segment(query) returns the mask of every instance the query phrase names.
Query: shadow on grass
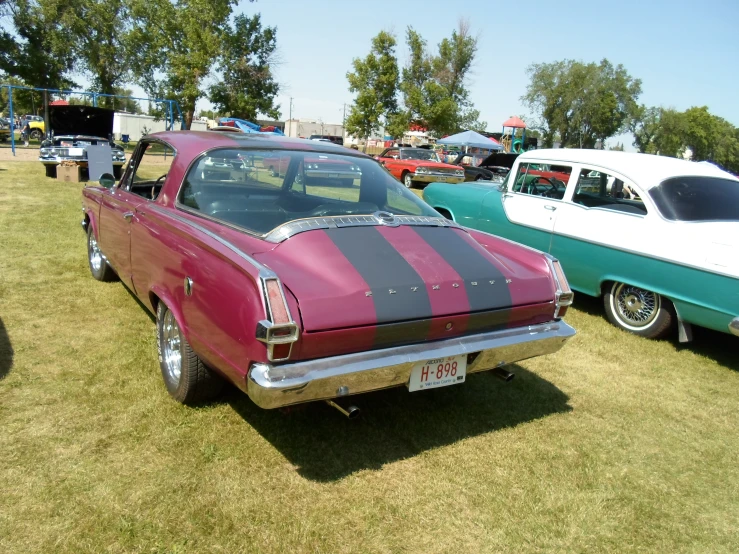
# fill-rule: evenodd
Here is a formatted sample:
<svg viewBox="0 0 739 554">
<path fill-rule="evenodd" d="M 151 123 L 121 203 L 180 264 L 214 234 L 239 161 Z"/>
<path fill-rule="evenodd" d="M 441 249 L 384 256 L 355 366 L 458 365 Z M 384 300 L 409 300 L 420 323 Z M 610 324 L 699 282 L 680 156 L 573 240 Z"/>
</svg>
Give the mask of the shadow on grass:
<svg viewBox="0 0 739 554">
<path fill-rule="evenodd" d="M 149 318 L 153 322 L 151 323 L 156 323 L 156 317 L 141 301 L 134 293 L 134 292 L 127 287 L 124 283 L 118 281 L 114 283 L 120 286 L 122 285 L 124 289 L 138 305 L 142 310 Z"/>
<path fill-rule="evenodd" d="M 693 340 L 691 343 L 681 344 L 674 340 L 677 350 L 688 350 L 695 353 L 712 359 L 721 365 L 735 371 L 739 371 L 739 358 L 736 353 L 739 345 L 739 338 L 727 333 L 723 333 L 709 329 L 693 326 Z"/>
<path fill-rule="evenodd" d="M 714 360 L 718 363 L 735 371 L 739 371 L 739 359 L 736 355 L 736 349 L 739 342 L 737 338 L 728 333 L 724 333 L 704 328 L 693 326 L 693 341 L 689 343 L 679 343 L 676 329 L 664 339 L 659 339 L 671 343 L 678 350 L 687 350 Z M 589 296 L 577 292 L 573 307 L 580 311 L 596 317 L 601 317 L 607 322 L 602 299 Z"/>
<path fill-rule="evenodd" d="M 513 382 L 505 383 L 489 372 L 470 375 L 464 385 L 409 394 L 405 388 L 396 388 L 351 397 L 342 401 L 343 406 L 353 404 L 363 408 L 359 419 L 351 421 L 321 401 L 299 406 L 288 412 L 260 409 L 247 396 L 235 390 L 225 399 L 243 419 L 279 450 L 304 478 L 322 482 L 338 480 L 356 471 L 378 469 L 386 464 L 415 456 L 425 451 L 555 414 L 571 411 L 567 396 L 550 382 L 519 366 L 513 365 L 509 369 L 517 374 Z"/>
<path fill-rule="evenodd" d="M 0 381 L 9 373 L 13 363 L 14 352 L 11 345 L 9 337 L 2 319 L 0 319 Z"/>
</svg>

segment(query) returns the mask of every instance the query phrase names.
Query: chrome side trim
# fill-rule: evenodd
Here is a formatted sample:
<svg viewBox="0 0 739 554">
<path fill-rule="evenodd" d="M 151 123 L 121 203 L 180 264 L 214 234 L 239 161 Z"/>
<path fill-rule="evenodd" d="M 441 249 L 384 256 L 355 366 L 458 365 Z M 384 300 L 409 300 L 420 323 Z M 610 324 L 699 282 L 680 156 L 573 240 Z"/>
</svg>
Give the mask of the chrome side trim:
<svg viewBox="0 0 739 554">
<path fill-rule="evenodd" d="M 728 324 L 729 332 L 735 335 L 735 336 L 739 336 L 739 317 L 736 317 Z"/>
<path fill-rule="evenodd" d="M 468 364 L 467 373 L 474 373 L 557 351 L 575 334 L 575 330 L 563 321 L 553 321 L 548 323 L 490 332 L 444 340 L 278 365 L 263 363 L 253 363 L 247 378 L 246 392 L 257 405 L 267 409 L 377 390 L 407 384 L 413 367 L 416 363 L 434 358 L 467 354 L 479 354 Z"/>
<path fill-rule="evenodd" d="M 274 229 L 264 236 L 264 240 L 273 243 L 279 243 L 297 234 L 311 230 L 347 227 L 385 225 L 405 225 L 451 227 L 460 227 L 454 222 L 441 217 L 404 215 L 392 215 L 392 221 L 388 221 L 387 212 L 377 212 L 371 215 L 359 215 L 320 217 L 300 219 L 286 223 Z"/>
<path fill-rule="evenodd" d="M 272 271 L 244 252 L 232 243 L 206 228 L 190 220 L 170 211 L 163 211 L 159 206 L 151 205 L 147 207 L 165 216 L 170 217 L 178 221 L 194 228 L 216 241 L 236 254 L 241 258 L 249 263 L 259 271 L 259 276 L 264 279 L 278 279 L 277 275 Z"/>
</svg>

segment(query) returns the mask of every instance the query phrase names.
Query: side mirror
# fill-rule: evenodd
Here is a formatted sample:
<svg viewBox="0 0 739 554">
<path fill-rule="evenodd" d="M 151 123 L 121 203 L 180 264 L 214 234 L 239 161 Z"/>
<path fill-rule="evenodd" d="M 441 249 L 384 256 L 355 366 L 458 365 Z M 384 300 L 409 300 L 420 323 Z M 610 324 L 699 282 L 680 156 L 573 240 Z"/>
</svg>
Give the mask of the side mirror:
<svg viewBox="0 0 739 554">
<path fill-rule="evenodd" d="M 99 180 L 99 184 L 103 187 L 107 189 L 113 188 L 115 184 L 115 180 L 114 176 L 108 173 L 103 173 Z"/>
</svg>

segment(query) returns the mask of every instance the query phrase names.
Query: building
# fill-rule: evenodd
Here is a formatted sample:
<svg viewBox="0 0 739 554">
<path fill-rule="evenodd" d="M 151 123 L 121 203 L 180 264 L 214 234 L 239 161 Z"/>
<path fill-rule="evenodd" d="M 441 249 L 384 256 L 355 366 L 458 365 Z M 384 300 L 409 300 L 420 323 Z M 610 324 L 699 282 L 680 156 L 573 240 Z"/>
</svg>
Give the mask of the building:
<svg viewBox="0 0 739 554">
<path fill-rule="evenodd" d="M 339 124 L 325 123 L 319 120 L 302 118 L 300 119 L 291 119 L 284 122 L 284 134 L 290 137 L 298 137 L 307 138 L 313 135 L 323 135 L 340 136 L 346 139 L 343 125 Z"/>
</svg>

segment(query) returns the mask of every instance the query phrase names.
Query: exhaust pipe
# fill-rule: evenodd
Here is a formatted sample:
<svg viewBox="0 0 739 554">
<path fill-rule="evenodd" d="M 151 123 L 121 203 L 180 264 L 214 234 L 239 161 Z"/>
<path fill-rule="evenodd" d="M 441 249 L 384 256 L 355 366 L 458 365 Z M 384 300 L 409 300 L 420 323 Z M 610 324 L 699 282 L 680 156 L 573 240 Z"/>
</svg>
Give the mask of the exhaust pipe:
<svg viewBox="0 0 739 554">
<path fill-rule="evenodd" d="M 502 367 L 497 367 L 493 369 L 494 374 L 501 379 L 506 382 L 510 382 L 515 376 L 515 374 L 508 371 Z"/>
<path fill-rule="evenodd" d="M 341 406 L 335 402 L 331 400 L 325 400 L 326 403 L 337 410 L 349 419 L 354 419 L 358 418 L 361 412 L 360 408 L 356 406 L 350 406 L 346 409 Z"/>
</svg>

